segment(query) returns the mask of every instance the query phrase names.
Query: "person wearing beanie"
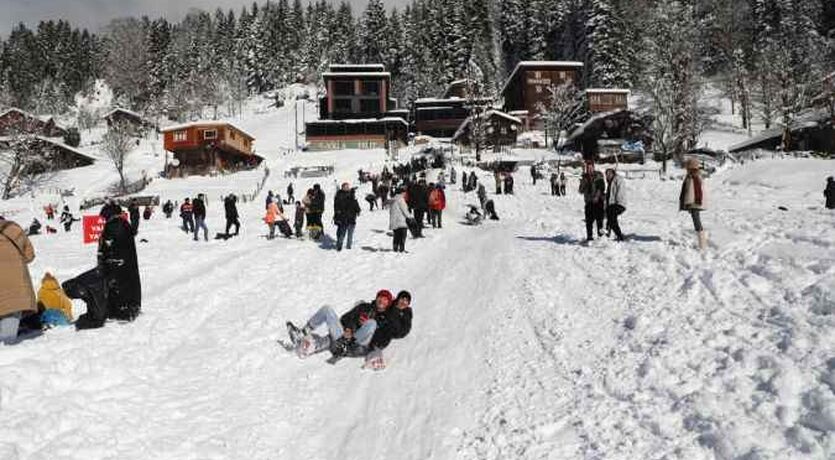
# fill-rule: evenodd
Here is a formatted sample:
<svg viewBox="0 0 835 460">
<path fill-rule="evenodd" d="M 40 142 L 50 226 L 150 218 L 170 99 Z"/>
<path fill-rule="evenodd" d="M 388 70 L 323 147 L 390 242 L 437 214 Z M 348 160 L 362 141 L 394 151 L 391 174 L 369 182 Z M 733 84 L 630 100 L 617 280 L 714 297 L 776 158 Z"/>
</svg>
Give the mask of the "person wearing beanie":
<svg viewBox="0 0 835 460">
<path fill-rule="evenodd" d="M 706 204 L 704 183 L 700 174 L 700 164 L 697 159 L 691 158 L 685 162 L 685 166 L 687 173 L 682 184 L 680 195 L 680 210 L 689 212 L 693 222 L 695 231 L 697 232 L 699 249 L 703 251 L 707 245 L 707 234 L 702 225 L 700 213 L 706 209 Z"/>
<path fill-rule="evenodd" d="M 377 323 L 377 328 L 370 343 L 370 350 L 381 350 L 387 347 L 393 339 L 400 339 L 406 337 L 409 333 L 411 329 L 413 313 L 411 307 L 412 296 L 409 292 L 404 290 L 399 293 L 393 302 L 392 307 L 377 315 L 376 319 Z"/>
<path fill-rule="evenodd" d="M 329 349 L 335 359 L 349 354 L 359 356 L 366 354 L 377 327 L 377 317 L 385 313 L 393 301 L 393 296 L 390 291 L 384 289 L 377 292 L 374 300 L 370 302 L 361 302 L 339 318 L 332 307 L 326 305 L 321 308 L 308 320 L 303 328 L 299 329 L 291 322 L 287 323 L 288 332 L 292 343 L 300 357 L 304 358 L 316 353 Z M 328 329 L 328 334 L 323 336 L 312 333 L 322 325 L 326 325 Z"/>
</svg>

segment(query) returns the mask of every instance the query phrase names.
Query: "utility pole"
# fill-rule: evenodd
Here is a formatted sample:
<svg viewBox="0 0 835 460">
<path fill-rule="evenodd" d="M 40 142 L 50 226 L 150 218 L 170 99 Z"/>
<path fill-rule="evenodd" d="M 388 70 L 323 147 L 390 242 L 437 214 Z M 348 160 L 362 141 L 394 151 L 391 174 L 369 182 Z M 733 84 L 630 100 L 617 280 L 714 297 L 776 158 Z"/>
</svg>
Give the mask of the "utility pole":
<svg viewBox="0 0 835 460">
<path fill-rule="evenodd" d="M 294 135 L 295 137 L 294 150 L 297 154 L 298 152 L 298 113 L 297 108 L 298 102 L 298 98 L 297 98 L 295 99 L 294 100 Z"/>
</svg>

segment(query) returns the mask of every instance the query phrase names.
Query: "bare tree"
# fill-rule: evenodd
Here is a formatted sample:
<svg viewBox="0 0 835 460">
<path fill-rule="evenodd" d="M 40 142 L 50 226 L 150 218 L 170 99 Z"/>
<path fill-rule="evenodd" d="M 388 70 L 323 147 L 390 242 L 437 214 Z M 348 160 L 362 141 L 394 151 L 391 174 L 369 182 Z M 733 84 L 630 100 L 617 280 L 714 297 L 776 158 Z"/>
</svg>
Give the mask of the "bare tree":
<svg viewBox="0 0 835 460">
<path fill-rule="evenodd" d="M 110 127 L 108 131 L 104 136 L 102 142 L 102 149 L 111 161 L 119 175 L 120 179 L 119 187 L 122 193 L 126 193 L 126 178 L 124 173 L 124 169 L 126 161 L 132 151 L 135 144 L 134 139 L 130 136 L 129 131 L 126 126 L 121 123 L 116 123 Z"/>
<path fill-rule="evenodd" d="M 0 177 L 2 177 L 2 200 L 9 199 L 16 192 L 23 190 L 30 190 L 49 182 L 54 176 L 54 152 L 40 142 L 33 136 L 14 133 L 5 140 L 0 148 Z"/>
<path fill-rule="evenodd" d="M 568 130 L 587 115 L 586 102 L 583 92 L 576 87 L 573 83 L 564 83 L 559 85 L 553 84 L 548 87 L 549 95 L 547 102 L 541 103 L 539 109 L 545 118 L 546 126 L 546 138 L 550 130 L 555 141 L 555 145 L 559 145 L 561 140 L 564 139 Z"/>
</svg>

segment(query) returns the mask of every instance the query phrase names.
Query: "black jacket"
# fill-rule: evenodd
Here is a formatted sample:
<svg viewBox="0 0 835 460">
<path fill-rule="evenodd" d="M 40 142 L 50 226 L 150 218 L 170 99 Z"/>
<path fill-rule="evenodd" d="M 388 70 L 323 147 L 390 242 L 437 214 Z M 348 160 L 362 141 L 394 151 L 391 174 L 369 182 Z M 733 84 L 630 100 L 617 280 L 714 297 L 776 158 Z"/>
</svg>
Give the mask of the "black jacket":
<svg viewBox="0 0 835 460">
<path fill-rule="evenodd" d="M 344 328 L 356 331 L 362 326 L 361 319 L 363 316 L 367 319 L 375 319 L 377 314 L 375 304 L 372 300 L 372 302 L 363 302 L 358 304 L 353 308 L 344 314 L 339 320 Z"/>
<path fill-rule="evenodd" d="M 141 285 L 134 236 L 130 226 L 118 215 L 114 215 L 106 222 L 99 240 L 98 255 L 98 266 L 104 278 L 107 294 L 108 315 L 117 318 L 131 319 L 138 314 L 141 304 Z"/>
<path fill-rule="evenodd" d="M 203 200 L 199 198 L 193 199 L 192 206 L 193 214 L 195 218 L 200 218 L 205 219 L 206 215 L 206 210 L 205 205 Z"/>
<path fill-rule="evenodd" d="M 428 210 L 429 190 L 427 186 L 423 184 L 417 184 L 409 196 L 410 201 L 413 208 L 419 210 Z"/>
<path fill-rule="evenodd" d="M 412 316 L 412 309 L 408 308 L 401 310 L 392 305 L 385 312 L 377 313 L 375 319 L 377 322 L 377 328 L 371 341 L 370 346 L 372 348 L 382 349 L 388 346 L 391 340 L 403 338 L 407 336 L 411 330 Z"/>
<path fill-rule="evenodd" d="M 824 195 L 826 199 L 826 203 L 825 205 L 827 209 L 835 209 L 835 181 L 829 181 L 825 190 L 824 191 Z"/>
<path fill-rule="evenodd" d="M 238 211 L 236 205 L 236 199 L 231 195 L 226 197 L 224 201 L 225 211 L 225 215 L 227 220 L 233 220 L 239 217 Z"/>
<path fill-rule="evenodd" d="M 347 191 L 339 190 L 334 197 L 334 222 L 338 225 L 349 225 L 356 224 L 356 219 L 360 212 L 360 207 L 353 191 Z"/>
<path fill-rule="evenodd" d="M 314 192 L 308 212 L 311 213 L 323 213 L 324 211 L 326 197 L 324 192 L 320 188 L 320 190 Z"/>
</svg>

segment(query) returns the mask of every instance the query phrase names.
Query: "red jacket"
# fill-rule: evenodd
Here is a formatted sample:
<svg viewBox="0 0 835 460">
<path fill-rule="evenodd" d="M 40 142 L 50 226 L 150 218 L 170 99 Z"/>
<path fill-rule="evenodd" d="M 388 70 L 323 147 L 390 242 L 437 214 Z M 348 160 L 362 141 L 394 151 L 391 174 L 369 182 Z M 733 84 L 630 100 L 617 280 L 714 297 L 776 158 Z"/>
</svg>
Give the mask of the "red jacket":
<svg viewBox="0 0 835 460">
<path fill-rule="evenodd" d="M 429 208 L 432 210 L 444 210 L 446 206 L 445 195 L 444 191 L 439 188 L 435 188 L 430 192 L 429 199 Z"/>
</svg>

